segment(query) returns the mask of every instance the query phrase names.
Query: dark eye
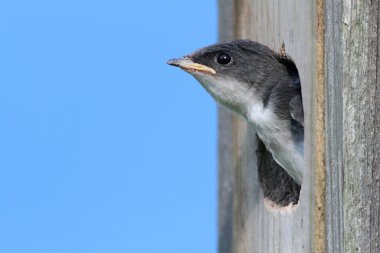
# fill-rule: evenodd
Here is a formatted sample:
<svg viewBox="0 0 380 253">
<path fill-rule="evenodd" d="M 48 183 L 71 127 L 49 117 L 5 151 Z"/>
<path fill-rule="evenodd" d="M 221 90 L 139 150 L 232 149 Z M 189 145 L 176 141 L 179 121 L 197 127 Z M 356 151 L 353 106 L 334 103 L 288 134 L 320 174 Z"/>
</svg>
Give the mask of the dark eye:
<svg viewBox="0 0 380 253">
<path fill-rule="evenodd" d="M 222 65 L 225 65 L 231 62 L 232 58 L 228 53 L 222 52 L 223 53 L 219 53 L 216 57 L 216 62 Z"/>
</svg>

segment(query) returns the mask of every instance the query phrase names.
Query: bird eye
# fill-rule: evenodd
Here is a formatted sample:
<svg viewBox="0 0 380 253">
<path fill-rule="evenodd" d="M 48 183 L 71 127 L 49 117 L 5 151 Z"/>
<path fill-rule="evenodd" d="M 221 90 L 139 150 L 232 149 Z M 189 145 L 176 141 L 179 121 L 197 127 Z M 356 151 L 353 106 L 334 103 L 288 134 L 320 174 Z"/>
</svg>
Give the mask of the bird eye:
<svg viewBox="0 0 380 253">
<path fill-rule="evenodd" d="M 222 65 L 225 65 L 231 62 L 232 58 L 228 53 L 222 52 L 223 53 L 219 53 L 216 57 L 216 62 Z"/>
</svg>

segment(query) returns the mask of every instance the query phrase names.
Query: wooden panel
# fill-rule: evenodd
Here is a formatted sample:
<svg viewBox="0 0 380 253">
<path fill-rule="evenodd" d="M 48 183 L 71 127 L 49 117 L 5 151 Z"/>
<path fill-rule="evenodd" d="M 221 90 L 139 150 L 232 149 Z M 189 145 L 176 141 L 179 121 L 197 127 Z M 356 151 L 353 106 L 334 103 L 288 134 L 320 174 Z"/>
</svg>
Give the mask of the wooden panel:
<svg viewBox="0 0 380 253">
<path fill-rule="evenodd" d="M 233 226 L 232 222 L 233 212 L 233 186 L 234 180 L 233 171 L 236 161 L 234 154 L 236 149 L 234 132 L 236 134 L 235 128 L 237 118 L 230 112 L 220 107 L 218 111 L 219 131 L 218 137 L 219 169 L 219 180 L 218 201 L 219 205 L 218 210 L 218 253 L 232 253 L 233 237 Z M 235 13 L 233 0 L 219 0 L 219 34 L 220 40 L 230 40 L 234 38 L 234 13 Z"/>
<path fill-rule="evenodd" d="M 379 55 L 379 14 L 380 6 L 378 1 L 328 0 L 326 4 L 326 39 L 327 107 L 327 145 L 328 149 L 327 164 L 327 236 L 329 252 L 361 252 L 375 253 L 380 252 L 380 134 L 380 93 L 379 75 L 380 67 L 378 59 Z"/>
<path fill-rule="evenodd" d="M 343 55 L 342 42 L 341 38 L 342 34 L 342 5 L 341 1 L 334 1 L 330 0 L 326 2 L 326 29 L 325 33 L 326 41 L 326 135 L 326 191 L 326 235 L 328 252 L 344 252 L 343 231 L 343 154 L 342 148 L 343 138 L 343 124 L 342 97 L 342 77 Z"/>
<path fill-rule="evenodd" d="M 256 136 L 245 122 L 220 109 L 220 223 L 220 243 L 219 252 L 356 252 L 380 253 L 380 77 L 379 55 L 380 51 L 380 4 L 376 1 L 342 0 L 294 1 L 224 0 L 220 0 L 221 15 L 220 24 L 221 39 L 250 38 L 277 49 L 284 40 L 287 51 L 294 59 L 298 67 L 302 83 L 306 122 L 305 131 L 307 172 L 302 187 L 300 203 L 297 209 L 291 213 L 269 212 L 263 204 L 263 198 L 257 177 Z M 325 145 L 326 149 L 326 182 L 325 177 Z M 324 94 L 326 83 L 326 102 Z M 326 145 L 324 136 L 326 128 Z"/>
<path fill-rule="evenodd" d="M 293 212 L 276 212 L 270 211 L 265 207 L 261 190 L 258 182 L 256 148 L 256 136 L 253 130 L 242 120 L 220 109 L 220 132 L 219 139 L 220 164 L 219 253 L 234 252 L 238 253 L 255 252 L 263 252 L 267 253 L 276 252 L 290 253 L 315 251 L 320 252 L 325 251 L 324 236 L 324 117 L 323 34 L 323 8 L 321 1 L 283 0 L 262 1 L 256 0 L 219 0 L 220 12 L 220 32 L 222 40 L 234 38 L 249 38 L 264 44 L 278 51 L 281 43 L 285 42 L 287 54 L 291 55 L 297 65 L 301 78 L 305 112 L 305 149 L 307 170 L 304 177 L 299 205 Z M 229 32 L 230 28 L 234 28 L 234 33 Z"/>
</svg>

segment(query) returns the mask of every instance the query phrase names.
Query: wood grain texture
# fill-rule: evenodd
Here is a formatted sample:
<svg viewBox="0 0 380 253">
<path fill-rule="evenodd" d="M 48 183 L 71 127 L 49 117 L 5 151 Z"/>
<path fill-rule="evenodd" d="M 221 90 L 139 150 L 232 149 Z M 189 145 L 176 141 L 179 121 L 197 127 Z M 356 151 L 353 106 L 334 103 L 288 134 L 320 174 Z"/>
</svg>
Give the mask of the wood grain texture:
<svg viewBox="0 0 380 253">
<path fill-rule="evenodd" d="M 342 27 L 342 12 L 343 10 L 341 1 L 328 0 L 326 3 L 326 20 L 325 24 L 326 28 L 325 35 L 326 41 L 325 45 L 326 69 L 326 129 L 326 201 L 326 230 L 327 252 L 344 252 L 344 246 L 343 236 L 344 232 L 343 221 L 343 137 L 343 127 L 342 93 L 343 69 Z"/>
<path fill-rule="evenodd" d="M 233 29 L 222 39 L 241 38 L 249 38 L 267 45 L 276 50 L 284 40 L 287 53 L 292 56 L 298 67 L 301 79 L 305 113 L 305 149 L 307 170 L 302 188 L 299 206 L 292 214 L 268 211 L 263 204 L 263 196 L 258 182 L 256 148 L 257 139 L 255 133 L 241 120 L 222 110 L 220 112 L 220 155 L 220 165 L 229 179 L 224 179 L 230 187 L 220 188 L 222 197 L 224 189 L 228 189 L 228 205 L 224 204 L 220 208 L 228 207 L 224 213 L 228 218 L 228 224 L 218 239 L 229 245 L 218 249 L 220 253 L 231 252 L 338 252 L 342 253 L 351 252 L 380 253 L 380 87 L 380 65 L 379 61 L 380 49 L 380 5 L 378 1 L 344 0 L 293 1 L 226 0 L 219 0 L 229 5 L 229 16 L 221 19 L 220 30 L 222 34 Z"/>
<path fill-rule="evenodd" d="M 327 40 L 326 55 L 327 88 L 327 145 L 328 149 L 327 164 L 327 208 L 327 239 L 329 252 L 363 252 L 374 253 L 380 252 L 380 151 L 380 114 L 379 107 L 380 101 L 379 66 L 379 44 L 380 40 L 379 13 L 380 7 L 378 1 L 364 1 L 344 0 L 336 1 L 328 0 L 326 11 L 327 20 L 326 31 Z"/>
<path fill-rule="evenodd" d="M 317 85 L 321 77 L 319 71 L 323 71 L 323 52 L 318 55 L 317 47 L 318 39 L 318 25 L 317 4 L 312 1 L 292 0 L 273 0 L 269 1 L 247 0 L 219 0 L 220 15 L 226 15 L 226 7 L 230 15 L 220 17 L 220 31 L 222 40 L 234 38 L 248 38 L 264 44 L 278 51 L 282 42 L 285 42 L 287 54 L 291 56 L 297 65 L 301 77 L 305 114 L 305 144 L 306 167 L 299 205 L 297 209 L 290 213 L 284 212 L 275 212 L 268 210 L 264 204 L 263 195 L 258 180 L 256 151 L 257 147 L 257 140 L 255 132 L 241 119 L 220 109 L 220 150 L 220 175 L 233 176 L 232 180 L 220 177 L 220 197 L 227 196 L 227 200 L 221 200 L 218 213 L 226 216 L 220 217 L 219 224 L 224 224 L 219 231 L 219 253 L 232 252 L 236 253 L 257 252 L 271 253 L 276 252 L 290 253 L 318 251 L 323 253 L 324 247 L 323 239 L 321 244 L 316 242 L 324 237 L 324 231 L 320 224 L 324 222 L 324 211 L 323 207 L 324 197 L 324 186 L 314 180 L 324 180 L 324 144 L 315 133 L 324 134 L 323 107 L 316 107 L 317 102 L 324 104 L 314 96 L 319 93 L 323 98 L 324 93 L 323 86 Z M 321 173 L 316 174 L 314 169 L 316 165 L 320 166 Z M 232 26 L 234 33 L 227 32 Z M 321 152 L 316 152 L 318 143 Z M 320 217 L 317 221 L 314 217 Z M 317 68 L 319 63 L 321 67 Z"/>
<path fill-rule="evenodd" d="M 343 57 L 344 61 L 342 90 L 343 94 L 343 155 L 344 159 L 343 196 L 344 245 L 345 252 L 361 252 L 371 253 L 380 252 L 379 240 L 380 236 L 379 217 L 380 171 L 379 155 L 380 151 L 379 114 L 379 106 L 380 102 L 378 74 L 379 69 L 378 56 L 378 41 L 379 5 L 378 1 L 343 1 Z"/>
<path fill-rule="evenodd" d="M 232 221 L 233 217 L 233 188 L 234 182 L 233 169 L 236 163 L 235 151 L 237 145 L 234 145 L 236 137 L 234 136 L 235 130 L 234 130 L 236 118 L 232 113 L 220 107 L 218 111 L 218 124 L 219 131 L 218 135 L 219 171 L 218 201 L 219 205 L 218 210 L 218 253 L 232 253 L 233 237 L 233 225 Z M 220 40 L 230 40 L 234 38 L 234 26 L 233 17 L 235 12 L 233 0 L 219 0 L 219 34 Z"/>
</svg>

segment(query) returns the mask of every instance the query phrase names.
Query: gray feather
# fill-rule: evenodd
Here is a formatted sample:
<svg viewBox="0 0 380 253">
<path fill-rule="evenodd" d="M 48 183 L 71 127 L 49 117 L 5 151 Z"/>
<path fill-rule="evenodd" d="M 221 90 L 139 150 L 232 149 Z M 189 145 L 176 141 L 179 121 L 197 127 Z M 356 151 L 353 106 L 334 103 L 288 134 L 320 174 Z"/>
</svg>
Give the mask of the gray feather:
<svg viewBox="0 0 380 253">
<path fill-rule="evenodd" d="M 303 109 L 302 98 L 300 94 L 298 94 L 292 98 L 289 105 L 290 110 L 290 114 L 293 119 L 303 126 L 304 126 L 304 113 Z"/>
</svg>

